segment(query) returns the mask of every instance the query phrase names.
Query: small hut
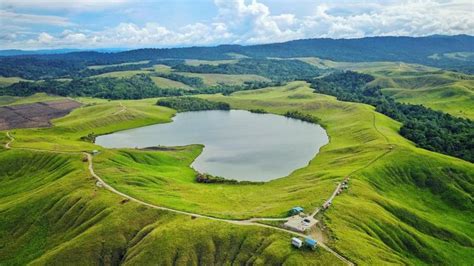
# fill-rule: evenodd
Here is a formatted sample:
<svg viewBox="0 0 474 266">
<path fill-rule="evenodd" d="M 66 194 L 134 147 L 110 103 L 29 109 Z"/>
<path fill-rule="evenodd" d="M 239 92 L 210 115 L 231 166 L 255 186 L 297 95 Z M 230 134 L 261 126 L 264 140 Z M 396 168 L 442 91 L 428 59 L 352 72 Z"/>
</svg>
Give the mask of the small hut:
<svg viewBox="0 0 474 266">
<path fill-rule="evenodd" d="M 296 237 L 293 237 L 291 240 L 291 244 L 295 247 L 297 248 L 301 248 L 303 244 L 303 241 Z"/>
<path fill-rule="evenodd" d="M 296 215 L 303 212 L 305 210 L 302 207 L 296 206 L 297 207 L 293 207 L 289 212 L 290 216 Z"/>
<path fill-rule="evenodd" d="M 310 248 L 314 250 L 317 246 L 317 241 L 311 238 L 305 238 L 305 245 Z"/>
</svg>

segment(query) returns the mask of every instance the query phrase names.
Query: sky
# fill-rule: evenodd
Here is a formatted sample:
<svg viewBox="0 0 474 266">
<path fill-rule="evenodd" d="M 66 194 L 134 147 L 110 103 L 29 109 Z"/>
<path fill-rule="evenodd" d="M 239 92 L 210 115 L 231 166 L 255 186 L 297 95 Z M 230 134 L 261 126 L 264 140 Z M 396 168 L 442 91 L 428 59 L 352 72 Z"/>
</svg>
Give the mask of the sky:
<svg viewBox="0 0 474 266">
<path fill-rule="evenodd" d="M 0 49 L 39 49 L 76 48 L 81 49 L 106 48 L 178 47 L 199 45 L 208 46 L 223 44 L 253 44 L 279 42 L 297 39 L 314 38 L 357 38 L 369 36 L 424 36 L 436 34 L 452 35 L 461 34 L 474 35 L 474 0 L 387 0 L 373 1 L 319 0 L 143 0 L 43 0 L 0 0 Z"/>
</svg>

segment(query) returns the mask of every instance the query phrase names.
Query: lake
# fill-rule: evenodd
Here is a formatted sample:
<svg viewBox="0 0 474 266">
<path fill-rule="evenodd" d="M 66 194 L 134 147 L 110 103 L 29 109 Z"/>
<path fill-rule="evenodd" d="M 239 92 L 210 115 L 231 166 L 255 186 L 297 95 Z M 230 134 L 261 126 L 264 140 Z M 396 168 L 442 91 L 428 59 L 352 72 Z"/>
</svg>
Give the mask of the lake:
<svg viewBox="0 0 474 266">
<path fill-rule="evenodd" d="M 171 123 L 159 124 L 132 129 L 97 137 L 96 144 L 109 148 L 140 148 L 156 146 L 180 146 L 192 144 L 202 144 L 206 146 L 203 151 L 190 166 L 199 172 L 232 179 L 254 181 L 267 181 L 288 175 L 296 169 L 307 166 L 309 162 L 329 140 L 325 131 L 321 126 L 282 116 L 270 114 L 258 114 L 240 110 L 232 110 L 230 111 L 203 111 L 178 113 Z"/>
</svg>

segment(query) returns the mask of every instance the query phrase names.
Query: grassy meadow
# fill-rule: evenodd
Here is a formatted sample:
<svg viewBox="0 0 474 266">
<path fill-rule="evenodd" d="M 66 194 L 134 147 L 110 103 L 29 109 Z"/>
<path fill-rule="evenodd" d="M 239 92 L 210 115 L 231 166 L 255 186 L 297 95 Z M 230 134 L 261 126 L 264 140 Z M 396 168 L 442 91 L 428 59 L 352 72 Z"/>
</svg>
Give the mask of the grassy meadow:
<svg viewBox="0 0 474 266">
<path fill-rule="evenodd" d="M 394 97 L 397 101 L 412 104 L 420 104 L 430 108 L 457 116 L 474 120 L 474 76 L 465 74 L 442 70 L 436 68 L 415 64 L 410 64 L 399 62 L 338 62 L 311 57 L 297 59 L 324 69 L 335 69 L 356 71 L 372 75 L 376 78 L 370 85 L 381 87 L 383 92 Z"/>
<path fill-rule="evenodd" d="M 254 217 L 284 217 L 291 207 L 298 205 L 310 210 L 320 206 L 344 177 L 351 176 L 350 189 L 336 198 L 333 205 L 322 217 L 331 239 L 327 244 L 357 264 L 414 264 L 461 265 L 474 260 L 473 199 L 474 166 L 466 161 L 416 148 L 413 144 L 398 134 L 399 123 L 377 112 L 369 105 L 337 101 L 334 97 L 313 93 L 306 82 L 292 82 L 286 86 L 234 93 L 229 96 L 215 95 L 199 96 L 210 100 L 227 102 L 235 109 L 259 109 L 278 114 L 295 110 L 318 117 L 331 140 L 308 165 L 285 177 L 262 184 L 201 184 L 195 182 L 195 172 L 189 165 L 201 153 L 202 145 L 193 145 L 160 151 L 129 149 L 106 149 L 79 139 L 91 133 L 98 135 L 151 124 L 169 122 L 176 111 L 155 105 L 156 99 L 118 101 L 78 98 L 84 105 L 65 117 L 54 120 L 52 128 L 11 130 L 16 139 L 11 146 L 59 151 L 89 151 L 97 148 L 102 152 L 94 158 L 94 171 L 117 190 L 149 203 L 210 216 L 239 219 Z M 333 265 L 341 262 L 321 248 L 317 252 L 295 251 L 289 245 L 290 235 L 252 226 L 239 226 L 155 210 L 130 202 L 95 185 L 79 155 L 73 155 L 21 150 L 4 150 L 0 151 L 0 163 L 5 170 L 0 173 L 0 211 L 8 219 L 0 224 L 1 243 L 0 260 L 10 264 L 61 264 L 72 259 L 80 264 L 104 263 L 145 264 L 158 260 L 166 264 L 221 264 L 226 260 L 238 264 L 310 264 Z M 0 132 L 3 144 L 7 141 L 5 133 Z"/>
<path fill-rule="evenodd" d="M 87 163 L 81 162 L 81 155 L 73 155 L 2 149 L 0 153 L 0 164 L 2 168 L 0 175 L 0 209 L 4 218 L 0 224 L 0 261 L 5 265 L 63 265 L 67 264 L 82 265 L 100 264 L 149 265 L 153 262 L 159 262 L 163 265 L 178 264 L 221 264 L 228 260 L 238 264 L 246 264 L 250 263 L 263 265 L 285 263 L 292 264 L 303 261 L 310 261 L 316 265 L 337 265 L 341 264 L 333 255 L 321 249 L 315 252 L 294 250 L 289 244 L 290 235 L 269 229 L 252 226 L 239 226 L 200 218 L 192 219 L 188 216 L 178 215 L 141 206 L 133 202 L 127 202 L 122 198 L 106 190 L 98 188 L 86 169 Z"/>
<path fill-rule="evenodd" d="M 176 73 L 186 76 L 193 77 L 197 77 L 202 79 L 205 85 L 210 86 L 215 86 L 220 84 L 231 85 L 240 85 L 247 81 L 268 81 L 270 80 L 262 76 L 247 74 L 225 74 L 203 73 L 196 73 L 180 72 Z"/>
</svg>

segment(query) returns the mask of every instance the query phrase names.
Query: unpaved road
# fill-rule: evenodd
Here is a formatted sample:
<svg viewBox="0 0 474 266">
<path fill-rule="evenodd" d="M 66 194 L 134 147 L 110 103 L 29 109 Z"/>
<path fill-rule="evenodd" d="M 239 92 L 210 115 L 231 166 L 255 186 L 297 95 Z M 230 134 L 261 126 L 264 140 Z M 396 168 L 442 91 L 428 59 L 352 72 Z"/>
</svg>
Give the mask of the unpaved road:
<svg viewBox="0 0 474 266">
<path fill-rule="evenodd" d="M 171 208 L 151 204 L 135 198 L 117 190 L 105 182 L 100 176 L 95 173 L 93 166 L 93 157 L 91 154 L 84 152 L 67 152 L 46 150 L 27 148 L 15 148 L 11 147 L 11 143 L 15 140 L 13 136 L 8 131 L 6 134 L 10 140 L 5 144 L 5 149 L 16 149 L 42 152 L 46 152 L 66 154 L 76 154 L 74 155 L 82 154 L 87 156 L 89 173 L 93 177 L 100 183 L 100 186 L 120 196 L 145 206 L 155 209 L 167 211 L 183 215 L 213 220 L 243 226 L 256 226 L 273 229 L 293 235 L 305 238 L 307 235 L 282 228 L 260 223 L 257 221 L 285 221 L 289 218 L 268 218 L 264 217 L 260 218 L 253 218 L 245 220 L 240 220 L 220 218 L 196 213 L 188 212 Z M 321 242 L 318 242 L 318 245 L 326 250 L 348 265 L 355 265 L 344 257 Z M 340 185 L 338 185 L 333 195 L 338 191 Z M 318 207 L 313 215 L 319 211 Z"/>
</svg>

